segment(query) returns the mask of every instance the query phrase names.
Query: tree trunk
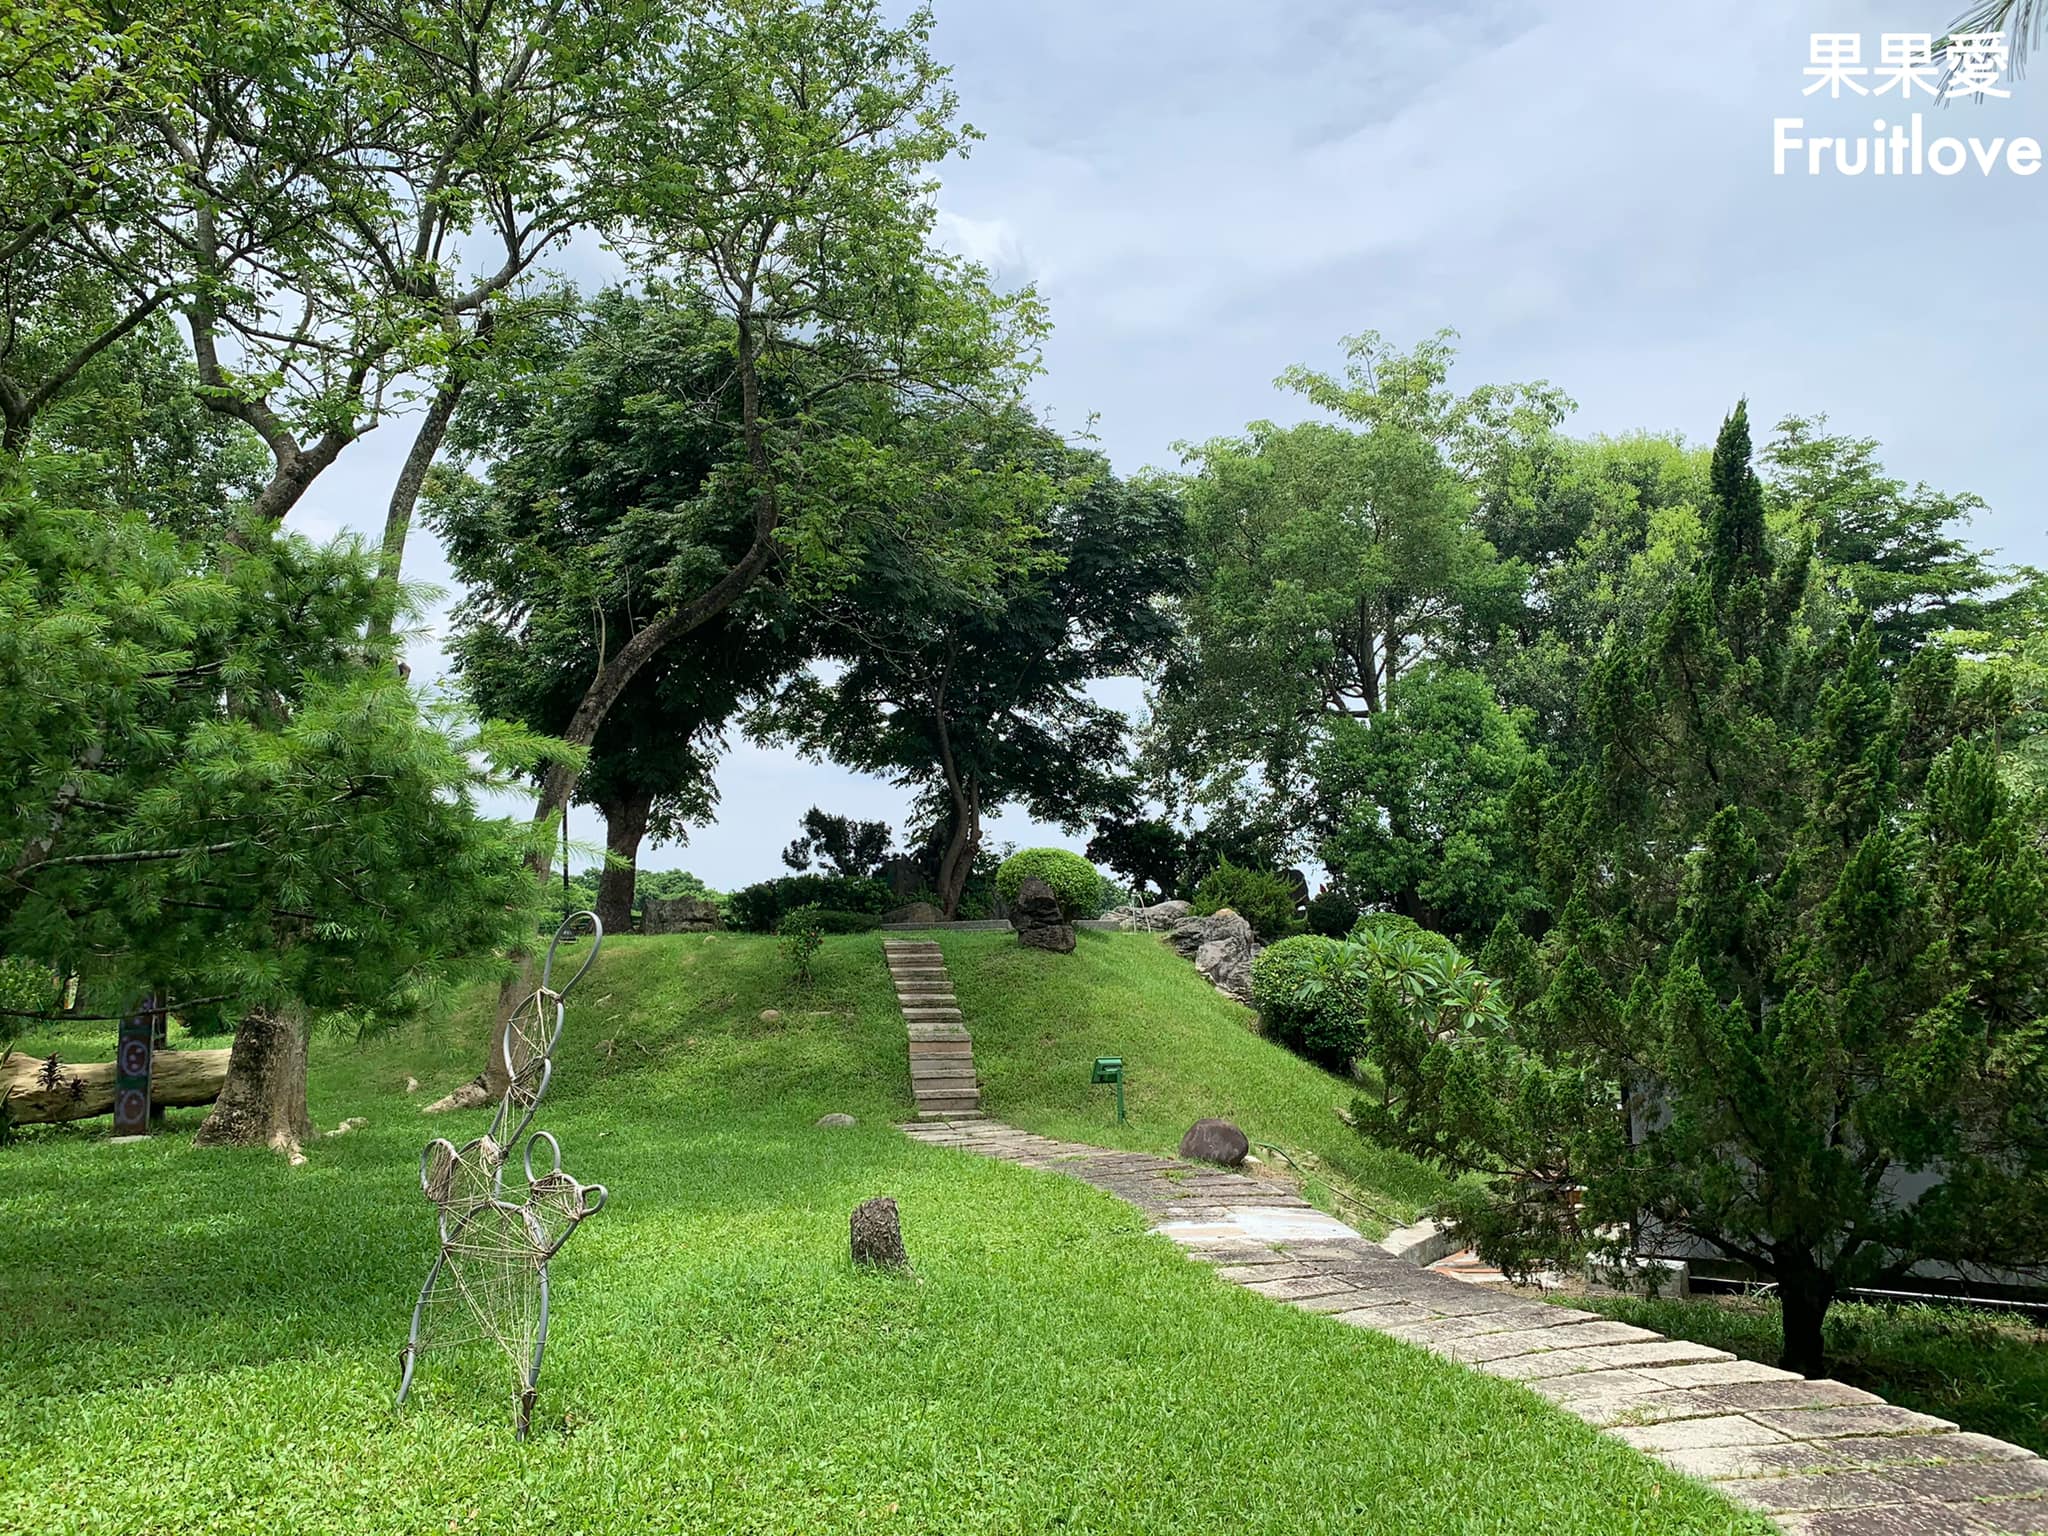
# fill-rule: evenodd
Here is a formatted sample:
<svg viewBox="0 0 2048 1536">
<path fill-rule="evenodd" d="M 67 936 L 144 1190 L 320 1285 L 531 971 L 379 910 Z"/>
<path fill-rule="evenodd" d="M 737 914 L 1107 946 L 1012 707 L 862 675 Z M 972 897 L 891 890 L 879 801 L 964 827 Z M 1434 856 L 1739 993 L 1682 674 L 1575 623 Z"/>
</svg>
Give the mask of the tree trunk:
<svg viewBox="0 0 2048 1536">
<path fill-rule="evenodd" d="M 0 1063 L 0 1100 L 5 1100 L 7 1117 L 15 1124 L 52 1123 L 108 1114 L 114 1107 L 117 1069 L 114 1063 L 59 1064 L 52 1087 L 41 1086 L 46 1064 L 33 1056 L 19 1055 Z M 151 1108 L 189 1106 L 211 1103 L 218 1097 L 226 1079 L 231 1051 L 220 1049 L 156 1051 L 152 1059 Z"/>
<path fill-rule="evenodd" d="M 398 609 L 400 572 L 411 522 L 429 469 L 444 441 L 467 380 L 458 372 L 452 372 L 437 391 L 412 445 L 389 500 L 377 571 L 377 599 L 367 628 L 372 639 L 382 639 L 390 634 Z"/>
<path fill-rule="evenodd" d="M 197 1145 L 266 1146 L 302 1161 L 300 1144 L 314 1135 L 306 1101 L 307 1031 L 304 1015 L 296 1006 L 252 1008 L 237 1029 L 230 1054 L 227 1074 L 214 1107 L 194 1138 Z"/>
<path fill-rule="evenodd" d="M 653 803 L 652 794 L 641 793 L 621 796 L 599 807 L 607 822 L 606 852 L 620 863 L 608 861 L 599 878 L 596 913 L 607 934 L 631 932 L 633 925 L 632 905 L 635 890 L 637 850 L 645 834 Z"/>
<path fill-rule="evenodd" d="M 1811 1378 L 1826 1376 L 1824 1321 L 1835 1295 L 1832 1277 L 1813 1266 L 1801 1265 L 1789 1268 L 1781 1266 L 1778 1277 L 1782 1314 L 1782 1343 L 1781 1368 Z"/>
<path fill-rule="evenodd" d="M 949 921 L 955 918 L 981 842 L 981 829 L 975 796 L 964 797 L 954 816 L 947 843 L 939 866 L 936 891 L 943 918 Z"/>
</svg>

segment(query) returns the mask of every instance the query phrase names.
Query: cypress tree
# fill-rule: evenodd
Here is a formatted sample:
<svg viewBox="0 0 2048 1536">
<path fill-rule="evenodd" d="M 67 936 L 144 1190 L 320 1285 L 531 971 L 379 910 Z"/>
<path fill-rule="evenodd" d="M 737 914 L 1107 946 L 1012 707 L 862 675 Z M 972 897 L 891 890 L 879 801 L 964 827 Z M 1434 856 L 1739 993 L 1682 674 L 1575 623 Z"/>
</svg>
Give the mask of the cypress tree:
<svg viewBox="0 0 2048 1536">
<path fill-rule="evenodd" d="M 1716 447 L 1710 548 L 1698 579 L 1678 589 L 1644 635 L 1613 635 L 1584 685 L 1594 754 L 1550 802 L 1540 859 L 1555 920 L 1540 946 L 1548 988 L 1490 1038 L 1372 1052 L 1397 1065 L 1373 1130 L 1484 1179 L 1461 1189 L 1450 1210 L 1481 1251 L 1510 1269 L 1641 1246 L 1702 1252 L 1776 1282 L 1783 1304 L 1785 1366 L 1813 1375 L 1824 1370 L 1823 1320 L 1843 1290 L 1895 1281 L 1920 1260 L 2019 1266 L 2048 1258 L 2048 814 L 2000 776 L 1997 741 L 2013 702 L 1996 684 L 1963 683 L 1950 653 L 1924 647 L 1902 666 L 1886 662 L 1875 627 L 1857 618 L 1815 636 L 1799 621 L 1805 552 L 1773 562 L 1739 406 Z M 1529 997 L 1528 958 L 1503 936 L 1489 947 Z M 1575 1201 L 1538 1196 L 1569 1178 Z"/>
</svg>

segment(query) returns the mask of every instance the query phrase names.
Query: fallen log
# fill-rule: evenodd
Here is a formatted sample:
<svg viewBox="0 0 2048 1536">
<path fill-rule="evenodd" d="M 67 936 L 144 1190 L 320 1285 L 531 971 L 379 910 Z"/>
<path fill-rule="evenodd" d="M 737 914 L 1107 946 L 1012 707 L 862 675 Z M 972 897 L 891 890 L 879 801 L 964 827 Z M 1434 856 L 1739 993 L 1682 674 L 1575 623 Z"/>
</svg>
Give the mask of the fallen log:
<svg viewBox="0 0 2048 1536">
<path fill-rule="evenodd" d="M 113 1063 L 57 1064 L 52 1085 L 44 1059 L 17 1054 L 0 1063 L 0 1094 L 8 1117 L 15 1125 L 67 1121 L 111 1113 L 114 1104 L 116 1071 Z M 176 1107 L 210 1104 L 218 1097 L 227 1076 L 230 1049 L 157 1051 L 153 1059 L 151 1101 L 153 1106 Z"/>
</svg>

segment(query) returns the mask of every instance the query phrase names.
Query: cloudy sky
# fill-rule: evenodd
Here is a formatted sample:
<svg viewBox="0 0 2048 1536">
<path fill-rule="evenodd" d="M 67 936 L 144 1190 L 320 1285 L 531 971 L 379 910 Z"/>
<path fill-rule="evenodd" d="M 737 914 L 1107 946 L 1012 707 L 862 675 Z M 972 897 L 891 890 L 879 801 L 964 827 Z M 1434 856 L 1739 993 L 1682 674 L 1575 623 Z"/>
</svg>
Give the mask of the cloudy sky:
<svg viewBox="0 0 2048 1536">
<path fill-rule="evenodd" d="M 1381 5 L 1344 0 L 939 0 L 938 48 L 985 143 L 947 173 L 941 215 L 946 241 L 1048 297 L 1056 327 L 1037 399 L 1063 429 L 1095 428 L 1120 472 L 1178 462 L 1172 444 L 1300 414 L 1270 383 L 1291 362 L 1336 367 L 1342 336 L 1371 328 L 1403 346 L 1448 325 L 1462 335 L 1458 383 L 1548 378 L 1580 402 L 1575 431 L 1677 430 L 1703 440 L 1742 394 L 1760 422 L 1825 411 L 1837 427 L 1881 439 L 1894 472 L 1988 499 L 1974 535 L 2013 560 L 2048 564 L 2048 520 L 2038 491 L 2044 399 L 2034 363 L 2048 337 L 2048 172 L 1903 176 L 1773 173 L 1774 118 L 1801 117 L 1800 135 L 1872 136 L 1872 119 L 1905 120 L 1899 96 L 1805 95 L 1811 33 L 1856 34 L 1874 66 L 1884 32 L 1942 31 L 1959 0 L 1874 4 L 1723 0 L 1711 6 L 1569 0 Z M 779 872 L 778 852 L 806 805 L 901 822 L 904 793 L 828 766 L 736 743 L 721 772 L 720 822 L 643 862 L 689 868 L 723 889 Z M 318 483 L 307 531 L 376 525 L 404 444 L 393 430 L 363 441 Z M 2048 75 L 2036 70 L 2006 100 L 1914 101 L 1927 138 L 2048 139 Z M 446 566 L 424 536 L 409 551 L 408 576 L 448 585 Z M 997 840 L 1075 842 L 1010 815 L 992 827 Z M 595 813 L 578 809 L 572 837 L 597 837 Z M 428 676 L 441 666 L 430 637 L 415 656 Z M 575 256 L 571 275 L 602 277 L 595 260 Z"/>
</svg>

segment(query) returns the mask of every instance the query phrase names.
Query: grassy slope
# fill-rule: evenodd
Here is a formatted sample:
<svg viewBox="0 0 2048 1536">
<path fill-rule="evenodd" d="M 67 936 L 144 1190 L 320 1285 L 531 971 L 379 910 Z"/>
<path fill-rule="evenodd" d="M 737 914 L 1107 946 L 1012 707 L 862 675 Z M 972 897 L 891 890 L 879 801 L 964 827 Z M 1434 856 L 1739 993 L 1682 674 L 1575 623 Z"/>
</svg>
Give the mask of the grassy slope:
<svg viewBox="0 0 2048 1536">
<path fill-rule="evenodd" d="M 556 1260 L 556 1326 L 533 1443 L 511 1441 L 502 1367 L 488 1355 L 428 1355 L 414 1402 L 394 1414 L 395 1356 L 433 1235 L 413 1171 L 425 1135 L 480 1131 L 483 1116 L 425 1122 L 401 1087 L 407 1073 L 436 1088 L 469 1070 L 477 1010 L 437 1035 L 318 1047 L 312 1095 L 317 1119 L 366 1114 L 368 1129 L 318 1146 L 296 1171 L 266 1153 L 197 1152 L 183 1133 L 115 1149 L 98 1126 L 27 1134 L 0 1157 L 0 1530 L 30 1532 L 809 1531 L 1754 1532 L 1764 1526 L 1521 1393 L 1403 1346 L 1267 1303 L 1186 1262 L 1127 1209 L 1077 1182 L 910 1143 L 888 1124 L 908 1109 L 900 1031 L 872 936 L 829 940 L 812 994 L 792 995 L 772 944 L 723 937 L 617 941 L 576 999 L 541 1125 L 560 1134 L 570 1172 L 610 1184 L 613 1202 Z M 847 1210 L 883 1190 L 901 1199 L 914 1277 L 858 1275 L 845 1260 Z M 830 1109 L 861 1117 L 854 1131 L 813 1130 Z"/>
<path fill-rule="evenodd" d="M 1955 1421 L 1961 1428 L 1999 1437 L 2048 1455 L 2048 1333 L 2025 1318 L 1950 1307 L 1840 1303 L 1831 1309 L 1825 1330 L 1830 1376 L 1881 1395 L 1900 1405 Z M 1621 1320 L 1769 1364 L 1777 1365 L 1781 1343 L 1779 1313 L 1775 1301 L 1756 1298 L 1643 1299 L 1574 1297 L 1566 1304 L 1600 1310 Z"/>
<path fill-rule="evenodd" d="M 1365 1199 L 1379 1219 L 1327 1193 L 1327 1181 L 1310 1178 L 1310 1197 L 1378 1236 L 1393 1218 L 1406 1223 L 1442 1191 L 1441 1177 L 1417 1161 L 1366 1142 L 1336 1117 L 1358 1092 L 1355 1085 L 1322 1071 L 1252 1032 L 1252 1013 L 1217 993 L 1156 936 L 1081 930 L 1075 954 L 1062 956 L 1024 949 L 1007 933 L 948 933 L 940 940 L 974 1043 L 989 1112 L 1034 1131 L 1109 1145 L 1171 1152 L 1190 1123 L 1210 1115 L 1232 1119 L 1255 1141 L 1282 1147 L 1296 1162 L 1334 1174 L 1339 1187 Z M 1097 1055 L 1119 1055 L 1125 1060 L 1127 1124 L 1117 1127 L 1111 1089 L 1088 1085 L 1092 1063 Z"/>
</svg>

